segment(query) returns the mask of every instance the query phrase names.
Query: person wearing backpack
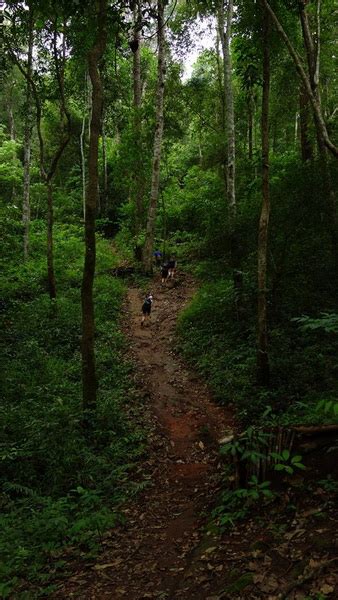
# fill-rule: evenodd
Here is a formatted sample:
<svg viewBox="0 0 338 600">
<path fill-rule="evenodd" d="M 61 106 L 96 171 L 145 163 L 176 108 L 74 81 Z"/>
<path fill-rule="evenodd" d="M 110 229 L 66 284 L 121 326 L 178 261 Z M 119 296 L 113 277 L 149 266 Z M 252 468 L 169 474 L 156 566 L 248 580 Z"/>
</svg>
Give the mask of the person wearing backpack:
<svg viewBox="0 0 338 600">
<path fill-rule="evenodd" d="M 168 262 L 168 279 L 172 278 L 173 280 L 176 270 L 177 263 L 175 258 L 173 257 L 172 256 Z"/>
<path fill-rule="evenodd" d="M 161 283 L 163 286 L 166 282 L 168 275 L 168 264 L 166 263 L 164 263 L 161 268 Z"/>
<path fill-rule="evenodd" d="M 143 302 L 142 309 L 141 308 L 142 313 L 141 326 L 143 327 L 145 322 L 150 315 L 152 306 L 153 298 L 152 294 L 147 294 L 147 295 Z"/>
</svg>

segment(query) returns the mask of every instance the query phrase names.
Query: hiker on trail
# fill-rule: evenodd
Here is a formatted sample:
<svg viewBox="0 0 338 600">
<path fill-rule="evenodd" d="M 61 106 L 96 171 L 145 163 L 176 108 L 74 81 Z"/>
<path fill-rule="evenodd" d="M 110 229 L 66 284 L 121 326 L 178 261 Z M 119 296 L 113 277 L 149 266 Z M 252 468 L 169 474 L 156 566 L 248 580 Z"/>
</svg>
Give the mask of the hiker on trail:
<svg viewBox="0 0 338 600">
<path fill-rule="evenodd" d="M 160 266 L 162 258 L 162 254 L 160 250 L 155 250 L 153 254 L 153 255 L 155 259 L 156 266 Z"/>
<path fill-rule="evenodd" d="M 163 286 L 166 282 L 168 275 L 168 269 L 169 271 L 168 264 L 166 263 L 164 263 L 161 268 L 161 282 Z"/>
<path fill-rule="evenodd" d="M 175 274 L 176 268 L 176 261 L 174 257 L 171 257 L 169 261 L 168 262 L 168 276 L 169 280 L 171 278 L 173 279 Z"/>
<path fill-rule="evenodd" d="M 144 300 L 142 307 L 142 314 L 141 325 L 143 328 L 144 323 L 150 315 L 152 306 L 153 298 L 152 294 L 147 294 L 146 298 Z"/>
</svg>

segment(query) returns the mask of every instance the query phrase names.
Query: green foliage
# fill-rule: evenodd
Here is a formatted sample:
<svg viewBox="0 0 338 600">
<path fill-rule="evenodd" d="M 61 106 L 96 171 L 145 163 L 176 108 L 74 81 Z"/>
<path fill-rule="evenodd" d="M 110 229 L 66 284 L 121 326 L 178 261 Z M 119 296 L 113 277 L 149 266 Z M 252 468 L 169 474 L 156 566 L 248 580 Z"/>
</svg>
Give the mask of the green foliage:
<svg viewBox="0 0 338 600">
<path fill-rule="evenodd" d="M 274 495 L 270 488 L 270 481 L 259 482 L 256 476 L 252 476 L 248 483 L 248 487 L 231 490 L 227 489 L 221 493 L 220 501 L 213 514 L 222 530 L 234 526 L 237 521 L 243 519 L 247 514 L 250 509 L 251 511 L 256 503 L 263 503 L 272 502 Z"/>
<path fill-rule="evenodd" d="M 304 470 L 306 467 L 302 464 L 301 459 L 302 461 L 302 455 L 296 455 L 292 456 L 289 450 L 285 449 L 280 453 L 270 452 L 271 457 L 278 461 L 274 466 L 274 471 L 283 471 L 290 475 L 294 474 L 294 469 L 300 469 Z"/>
<path fill-rule="evenodd" d="M 338 333 L 338 315 L 335 313 L 321 313 L 320 317 L 316 319 L 308 316 L 303 316 L 291 320 L 297 323 L 301 326 L 302 331 L 315 331 L 322 330 L 326 333 Z"/>
<path fill-rule="evenodd" d="M 97 329 L 96 350 L 97 370 L 100 383 L 96 418 L 89 438 L 83 428 L 81 414 L 80 297 L 83 257 L 82 231 L 76 226 L 57 226 L 55 233 L 55 258 L 58 300 L 52 306 L 46 292 L 45 277 L 45 230 L 37 221 L 32 227 L 30 260 L 25 263 L 19 261 L 20 245 L 14 245 L 3 264 L 6 270 L 3 279 L 3 371 L 5 378 L 1 383 L 3 400 L 0 409 L 1 508 L 0 541 L 2 597 L 8 597 L 13 591 L 34 583 L 43 586 L 55 578 L 63 567 L 63 554 L 76 546 L 87 556 L 97 551 L 104 530 L 113 526 L 119 517 L 116 507 L 129 492 L 129 473 L 143 450 L 143 433 L 129 425 L 128 412 L 135 397 L 129 378 L 131 367 L 122 357 L 125 342 L 119 328 L 119 314 L 124 295 L 123 284 L 105 273 L 116 261 L 108 243 L 99 238 L 97 247 L 98 273 L 95 282 L 96 325 Z"/>
</svg>

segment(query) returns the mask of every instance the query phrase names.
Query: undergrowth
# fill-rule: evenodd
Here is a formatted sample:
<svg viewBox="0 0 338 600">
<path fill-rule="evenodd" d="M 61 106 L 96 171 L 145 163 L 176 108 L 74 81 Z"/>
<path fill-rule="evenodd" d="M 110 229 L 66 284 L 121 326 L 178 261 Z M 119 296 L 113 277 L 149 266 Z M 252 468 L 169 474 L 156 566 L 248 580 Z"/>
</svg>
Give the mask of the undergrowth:
<svg viewBox="0 0 338 600">
<path fill-rule="evenodd" d="M 45 267 L 45 238 L 43 224 L 34 222 L 31 239 L 31 257 L 27 263 L 19 262 L 15 251 L 7 263 L 2 287 L 3 357 L 2 403 L 0 409 L 1 508 L 0 525 L 0 596 L 4 598 L 11 596 L 29 598 L 47 594 L 66 565 L 65 555 L 78 554 L 84 558 L 92 557 L 99 547 L 103 532 L 120 518 L 118 506 L 132 490 L 128 476 L 144 450 L 144 434 L 131 425 L 128 416 L 136 399 L 136 393 L 130 385 L 131 366 L 124 358 L 125 343 L 119 328 L 119 313 L 125 290 L 121 282 L 106 274 L 95 278 L 95 299 L 97 332 L 96 347 L 97 368 L 99 381 L 97 416 L 90 437 L 84 433 L 81 420 L 80 299 L 83 253 L 82 233 L 78 227 L 60 226 L 55 230 L 56 270 L 58 300 L 51 304 L 46 292 Z M 98 239 L 98 273 L 114 265 L 114 258 L 107 242 Z"/>
<path fill-rule="evenodd" d="M 337 421 L 336 405 L 338 396 L 336 355 L 338 347 L 338 337 L 334 329 L 327 329 L 328 315 L 323 316 L 324 327 L 320 328 L 320 319 L 305 319 L 307 325 L 313 321 L 315 326 L 304 328 L 304 320 L 284 317 L 283 321 L 275 319 L 269 333 L 269 344 L 271 375 L 271 385 L 267 390 L 256 385 L 256 335 L 255 298 L 250 289 L 244 292 L 244 308 L 239 317 L 236 313 L 232 279 L 216 277 L 210 281 L 203 283 L 190 304 L 180 315 L 177 328 L 178 338 L 178 348 L 188 360 L 209 382 L 216 398 L 222 404 L 235 404 L 238 415 L 244 425 L 260 422 L 268 407 L 272 407 L 268 418 L 276 424 L 276 416 L 281 424 L 300 422 L 310 424 Z M 202 265 L 200 271 L 204 273 Z"/>
</svg>

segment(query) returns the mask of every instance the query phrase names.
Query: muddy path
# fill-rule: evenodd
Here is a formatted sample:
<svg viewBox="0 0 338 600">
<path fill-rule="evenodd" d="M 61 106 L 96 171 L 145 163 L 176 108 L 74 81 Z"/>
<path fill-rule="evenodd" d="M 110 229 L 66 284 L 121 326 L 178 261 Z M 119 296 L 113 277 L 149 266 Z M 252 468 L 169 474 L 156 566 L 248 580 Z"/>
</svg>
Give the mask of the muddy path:
<svg viewBox="0 0 338 600">
<path fill-rule="evenodd" d="M 126 524 L 113 530 L 88 578 L 88 573 L 77 573 L 73 580 L 69 579 L 64 593 L 69 597 L 100 599 L 104 598 L 136 600 L 144 598 L 171 599 L 204 599 L 213 594 L 212 582 L 204 575 L 199 578 L 194 560 L 215 543 L 206 532 L 205 525 L 217 492 L 221 472 L 218 451 L 218 440 L 234 428 L 232 414 L 219 407 L 213 402 L 210 392 L 197 375 L 190 371 L 173 349 L 173 339 L 177 316 L 191 298 L 194 290 L 192 279 L 180 274 L 173 286 L 163 288 L 157 278 L 151 283 L 154 301 L 151 319 L 143 328 L 140 324 L 142 295 L 138 289 L 130 288 L 128 292 L 128 334 L 130 342 L 130 353 L 137 365 L 137 381 L 146 403 L 147 418 L 152 422 L 153 433 L 150 437 L 150 450 L 144 469 L 149 485 L 125 510 Z"/>
</svg>

